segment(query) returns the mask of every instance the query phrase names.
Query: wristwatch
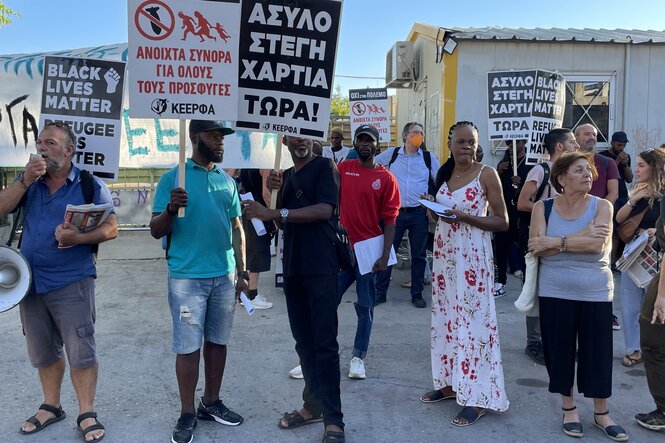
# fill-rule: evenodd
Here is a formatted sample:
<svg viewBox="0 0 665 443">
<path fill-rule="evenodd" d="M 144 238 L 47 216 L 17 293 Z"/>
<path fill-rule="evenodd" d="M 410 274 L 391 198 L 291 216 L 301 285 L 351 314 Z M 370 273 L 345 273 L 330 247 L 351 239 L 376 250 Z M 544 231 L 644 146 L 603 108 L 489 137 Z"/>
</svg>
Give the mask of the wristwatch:
<svg viewBox="0 0 665 443">
<path fill-rule="evenodd" d="M 285 223 L 289 213 L 289 210 L 286 208 L 281 208 L 279 212 L 280 214 L 282 223 Z"/>
<path fill-rule="evenodd" d="M 176 211 L 170 209 L 170 202 L 167 204 L 166 211 L 169 215 L 174 216 L 178 214 L 178 210 L 174 210 Z"/>
<path fill-rule="evenodd" d="M 239 277 L 241 277 L 243 279 L 248 281 L 249 279 L 249 272 L 247 271 L 243 271 L 238 273 Z"/>
</svg>

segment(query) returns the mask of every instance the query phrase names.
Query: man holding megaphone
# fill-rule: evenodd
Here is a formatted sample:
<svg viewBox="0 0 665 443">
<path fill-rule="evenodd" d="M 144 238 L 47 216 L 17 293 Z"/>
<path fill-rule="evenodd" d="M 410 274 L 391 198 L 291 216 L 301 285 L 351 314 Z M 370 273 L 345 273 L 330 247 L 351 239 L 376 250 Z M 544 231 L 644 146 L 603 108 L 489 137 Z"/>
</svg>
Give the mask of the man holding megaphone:
<svg viewBox="0 0 665 443">
<path fill-rule="evenodd" d="M 60 392 L 65 368 L 63 345 L 70 367 L 70 373 L 79 404 L 78 429 L 86 441 L 99 441 L 105 436 L 104 426 L 97 420 L 93 407 L 98 369 L 94 332 L 95 315 L 94 282 L 96 271 L 93 251 L 98 244 L 116 237 L 118 231 L 116 217 L 113 213 L 94 229 L 88 232 L 83 232 L 63 221 L 67 204 L 80 205 L 86 203 L 105 204 L 112 203 L 110 192 L 101 180 L 81 171 L 71 163 L 75 151 L 76 137 L 68 125 L 57 122 L 46 124 L 37 139 L 37 155 L 32 155 L 24 170 L 11 185 L 0 192 L 0 216 L 24 208 L 23 233 L 20 249 L 29 263 L 33 278 L 30 290 L 20 304 L 20 316 L 32 365 L 38 369 L 45 401 L 40 405 L 36 414 L 26 420 L 19 431 L 24 434 L 35 433 L 67 417 L 61 406 Z M 91 190 L 92 202 L 86 201 L 86 189 Z"/>
</svg>

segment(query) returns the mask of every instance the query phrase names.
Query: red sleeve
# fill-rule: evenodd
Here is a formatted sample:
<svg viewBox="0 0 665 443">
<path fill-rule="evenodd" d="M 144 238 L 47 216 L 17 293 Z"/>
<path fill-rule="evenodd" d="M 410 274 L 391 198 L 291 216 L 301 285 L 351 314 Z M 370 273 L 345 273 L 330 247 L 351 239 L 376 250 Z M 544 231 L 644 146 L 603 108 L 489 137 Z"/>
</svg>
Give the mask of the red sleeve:
<svg viewBox="0 0 665 443">
<path fill-rule="evenodd" d="M 384 222 L 384 224 L 395 224 L 401 204 L 399 189 L 397 182 L 392 173 L 386 171 L 386 175 L 389 179 L 383 195 L 383 202 L 381 212 L 381 218 Z"/>
</svg>

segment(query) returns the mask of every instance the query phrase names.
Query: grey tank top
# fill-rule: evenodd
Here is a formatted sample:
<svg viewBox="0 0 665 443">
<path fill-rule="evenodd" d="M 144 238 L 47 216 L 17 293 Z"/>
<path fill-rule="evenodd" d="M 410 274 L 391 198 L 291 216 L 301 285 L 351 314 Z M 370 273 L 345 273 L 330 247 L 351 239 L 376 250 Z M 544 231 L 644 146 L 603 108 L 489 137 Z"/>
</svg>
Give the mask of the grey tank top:
<svg viewBox="0 0 665 443">
<path fill-rule="evenodd" d="M 579 253 L 563 252 L 552 256 L 540 258 L 538 285 L 538 293 L 540 297 L 549 297 L 576 301 L 605 302 L 611 301 L 613 297 L 613 279 L 609 261 L 611 247 L 609 241 L 602 253 Z M 583 229 L 593 221 L 596 215 L 599 198 L 594 196 L 590 196 L 590 201 L 584 213 L 577 220 L 569 220 L 562 217 L 553 206 L 547 225 L 546 235 L 554 237 L 569 236 Z"/>
</svg>

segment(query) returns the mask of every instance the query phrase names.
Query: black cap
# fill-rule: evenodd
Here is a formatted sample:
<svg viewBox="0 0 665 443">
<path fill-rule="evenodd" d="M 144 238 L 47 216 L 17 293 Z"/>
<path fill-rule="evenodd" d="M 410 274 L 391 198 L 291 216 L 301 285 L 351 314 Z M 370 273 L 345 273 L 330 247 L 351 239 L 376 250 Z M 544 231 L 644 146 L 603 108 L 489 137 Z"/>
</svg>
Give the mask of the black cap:
<svg viewBox="0 0 665 443">
<path fill-rule="evenodd" d="M 613 142 L 628 143 L 628 141 L 626 133 L 622 131 L 619 131 L 612 134 L 611 141 Z"/>
<path fill-rule="evenodd" d="M 357 128 L 354 135 L 354 139 L 356 138 L 361 134 L 366 134 L 370 136 L 376 141 L 378 142 L 380 140 L 380 136 L 378 130 L 375 126 L 366 124 L 361 126 Z"/>
<path fill-rule="evenodd" d="M 221 131 L 224 136 L 232 134 L 235 132 L 233 129 L 225 127 L 223 122 L 219 121 L 197 120 L 191 120 L 189 124 L 189 133 L 191 134 L 218 130 Z"/>
</svg>

